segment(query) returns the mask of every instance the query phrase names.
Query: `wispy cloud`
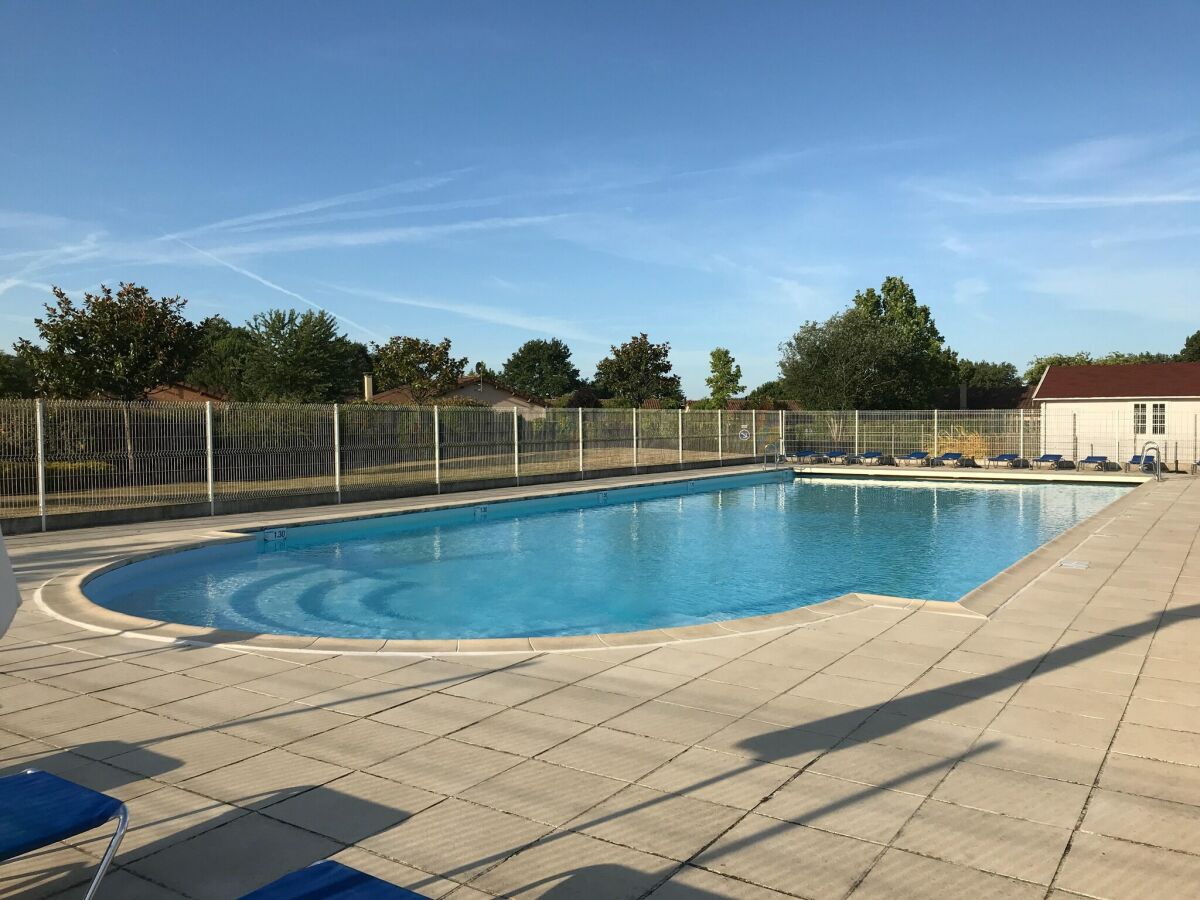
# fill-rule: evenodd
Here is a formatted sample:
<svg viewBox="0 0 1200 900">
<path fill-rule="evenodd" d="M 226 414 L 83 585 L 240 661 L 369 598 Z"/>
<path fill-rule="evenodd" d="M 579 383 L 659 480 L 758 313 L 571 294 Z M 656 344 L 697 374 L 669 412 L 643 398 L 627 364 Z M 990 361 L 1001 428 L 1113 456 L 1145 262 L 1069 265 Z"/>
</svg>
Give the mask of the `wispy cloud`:
<svg viewBox="0 0 1200 900">
<path fill-rule="evenodd" d="M 1195 285 L 1200 278 L 1200 269 L 1181 267 L 1134 267 L 1073 266 L 1047 268 L 1034 272 L 1022 287 L 1033 292 L 1061 299 L 1073 308 L 1122 313 L 1136 318 L 1195 322 Z"/>
<path fill-rule="evenodd" d="M 1175 140 L 1157 135 L 1142 136 L 1114 136 L 1089 139 L 1072 143 L 1036 157 L 1022 166 L 1021 176 L 1032 180 L 1049 181 L 1084 180 L 1110 176 L 1114 172 L 1146 157 Z"/>
<path fill-rule="evenodd" d="M 1151 229 L 1099 236 L 1091 239 L 1088 243 L 1094 248 L 1135 243 L 1146 243 L 1184 239 L 1200 237 L 1200 227 L 1181 227 L 1177 228 Z"/>
<path fill-rule="evenodd" d="M 325 284 L 326 287 L 344 294 L 389 304 L 435 310 L 470 319 L 508 327 L 518 330 L 554 336 L 587 343 L 602 344 L 592 333 L 570 322 L 556 318 L 525 314 L 517 311 L 475 304 L 454 302 L 431 298 L 402 295 L 335 284 Z"/>
<path fill-rule="evenodd" d="M 281 220 L 322 210 L 356 203 L 367 202 L 400 193 L 409 193 L 430 190 L 450 182 L 467 170 L 457 170 L 448 173 L 411 179 L 374 188 L 341 194 L 287 206 L 225 219 L 162 236 L 159 240 L 166 240 L 190 237 L 205 233 L 248 224 Z"/>
<path fill-rule="evenodd" d="M 307 298 L 297 292 L 271 281 L 260 275 L 228 261 L 210 252 L 197 247 L 183 239 L 175 238 L 178 242 L 198 254 L 216 263 L 258 283 L 270 289 L 297 300 L 313 309 L 326 312 L 374 340 L 382 340 L 381 335 L 353 320 Z"/>
<path fill-rule="evenodd" d="M 910 186 L 929 196 L 944 202 L 983 211 L 998 212 L 1162 206 L 1200 204 L 1200 190 L 1183 190 L 1077 193 L 997 193 L 984 189 L 952 189 L 910 181 Z"/>
</svg>

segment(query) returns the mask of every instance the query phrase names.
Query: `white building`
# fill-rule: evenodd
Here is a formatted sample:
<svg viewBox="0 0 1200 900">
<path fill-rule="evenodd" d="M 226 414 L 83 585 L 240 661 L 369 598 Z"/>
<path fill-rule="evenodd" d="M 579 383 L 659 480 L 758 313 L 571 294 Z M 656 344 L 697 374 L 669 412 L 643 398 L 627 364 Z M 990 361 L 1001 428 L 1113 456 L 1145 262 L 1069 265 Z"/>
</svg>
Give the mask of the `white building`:
<svg viewBox="0 0 1200 900">
<path fill-rule="evenodd" d="M 1150 440 L 1162 449 L 1164 463 L 1188 467 L 1200 459 L 1200 363 L 1174 363 L 1048 367 L 1033 394 L 1033 403 L 1041 412 L 1041 452 L 1062 454 L 1066 459 L 1079 460 L 1091 455 L 1106 455 L 1110 461 L 1126 462 Z"/>
</svg>

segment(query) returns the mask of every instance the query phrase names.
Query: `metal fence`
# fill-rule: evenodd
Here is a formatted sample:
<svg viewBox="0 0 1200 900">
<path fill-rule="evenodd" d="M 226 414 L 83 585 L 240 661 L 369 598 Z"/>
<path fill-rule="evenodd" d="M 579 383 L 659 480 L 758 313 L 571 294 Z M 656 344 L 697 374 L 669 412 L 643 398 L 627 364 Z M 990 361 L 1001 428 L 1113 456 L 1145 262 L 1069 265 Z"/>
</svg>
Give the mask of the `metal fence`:
<svg viewBox="0 0 1200 900">
<path fill-rule="evenodd" d="M 608 472 L 723 465 L 760 459 L 773 446 L 794 455 L 802 451 L 862 453 L 873 450 L 888 456 L 955 451 L 980 459 L 1006 452 L 1028 457 L 1055 452 L 1072 461 L 1096 454 L 1123 463 L 1149 438 L 1158 441 L 1167 467 L 1187 468 L 1200 457 L 1197 415 L 1174 415 L 1166 422 L 1128 410 L 1053 412 L 1026 410 L 944 411 L 729 411 L 618 409 L 549 409 L 537 412 L 467 407 L 406 407 L 361 404 L 335 405 L 36 401 L 0 400 L 0 518 L 48 517 L 66 513 L 196 504 L 215 512 L 232 502 L 291 496 L 346 499 L 440 491 L 470 483 L 520 483 L 524 480 L 585 477 Z"/>
</svg>

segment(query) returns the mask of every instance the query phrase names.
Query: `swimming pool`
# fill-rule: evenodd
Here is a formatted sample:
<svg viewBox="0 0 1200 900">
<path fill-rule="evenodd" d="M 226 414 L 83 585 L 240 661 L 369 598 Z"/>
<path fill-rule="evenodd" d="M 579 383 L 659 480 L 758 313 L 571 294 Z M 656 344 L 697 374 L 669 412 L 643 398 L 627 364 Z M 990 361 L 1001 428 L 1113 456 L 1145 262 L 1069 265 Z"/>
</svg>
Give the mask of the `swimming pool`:
<svg viewBox="0 0 1200 900">
<path fill-rule="evenodd" d="M 790 471 L 773 472 L 506 502 L 262 532 L 249 541 L 205 547 L 136 562 L 101 574 L 84 587 L 90 600 L 119 612 L 178 623 L 259 633 L 414 639 L 574 635 L 677 626 L 781 611 L 855 592 L 953 601 L 1067 528 L 1101 509 L 1129 489 L 1115 485 L 905 482 L 834 478 L 793 478 Z"/>
</svg>

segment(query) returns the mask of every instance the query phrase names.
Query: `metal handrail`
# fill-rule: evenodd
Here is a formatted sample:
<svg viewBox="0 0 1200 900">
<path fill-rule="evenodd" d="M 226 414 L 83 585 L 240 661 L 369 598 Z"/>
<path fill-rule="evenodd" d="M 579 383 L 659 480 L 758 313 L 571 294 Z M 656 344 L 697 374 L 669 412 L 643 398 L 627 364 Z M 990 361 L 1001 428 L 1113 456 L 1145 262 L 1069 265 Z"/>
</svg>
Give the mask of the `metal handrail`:
<svg viewBox="0 0 1200 900">
<path fill-rule="evenodd" d="M 1144 472 L 1147 466 L 1146 455 L 1148 448 L 1153 448 L 1155 452 L 1153 458 L 1154 462 L 1153 469 L 1156 481 L 1162 482 L 1162 465 L 1161 461 L 1162 451 L 1156 441 L 1148 440 L 1143 443 L 1140 455 L 1141 467 Z"/>
<path fill-rule="evenodd" d="M 764 448 L 762 469 L 766 470 L 768 463 L 768 459 L 774 452 L 773 468 L 778 468 L 782 457 L 780 450 L 779 442 L 769 442 Z"/>
</svg>

